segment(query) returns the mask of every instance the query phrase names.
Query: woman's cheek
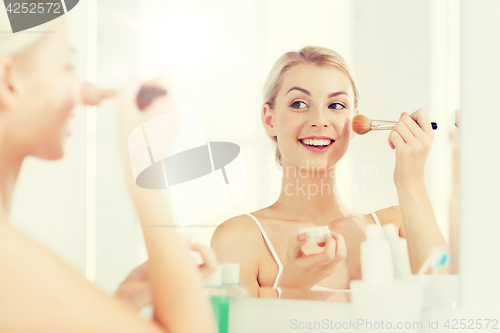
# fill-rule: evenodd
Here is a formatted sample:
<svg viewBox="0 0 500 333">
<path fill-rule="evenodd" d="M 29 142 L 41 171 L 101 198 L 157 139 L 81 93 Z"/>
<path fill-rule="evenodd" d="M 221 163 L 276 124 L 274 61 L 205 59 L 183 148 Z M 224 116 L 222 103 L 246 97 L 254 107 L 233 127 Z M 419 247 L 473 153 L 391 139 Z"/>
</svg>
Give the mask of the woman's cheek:
<svg viewBox="0 0 500 333">
<path fill-rule="evenodd" d="M 346 116 L 343 123 L 343 135 L 348 138 L 350 138 L 352 131 L 352 118 L 347 116 Z"/>
<path fill-rule="evenodd" d="M 64 121 L 68 118 L 71 112 L 76 105 L 77 103 L 78 98 L 77 96 L 78 92 L 75 86 L 73 85 L 68 85 L 65 90 L 61 92 L 61 96 L 57 99 L 60 101 L 59 106 L 60 104 L 59 111 L 60 115 Z"/>
</svg>

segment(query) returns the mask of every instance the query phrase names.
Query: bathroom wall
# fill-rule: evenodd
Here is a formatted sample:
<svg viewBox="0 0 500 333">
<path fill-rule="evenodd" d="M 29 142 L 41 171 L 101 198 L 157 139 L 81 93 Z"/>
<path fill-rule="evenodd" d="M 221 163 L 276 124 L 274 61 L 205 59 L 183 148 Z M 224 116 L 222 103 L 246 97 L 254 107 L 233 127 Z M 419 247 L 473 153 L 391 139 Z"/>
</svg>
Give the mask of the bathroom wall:
<svg viewBox="0 0 500 333">
<path fill-rule="evenodd" d="M 500 301 L 500 268 L 496 256 L 500 251 L 498 213 L 497 209 L 500 201 L 500 174 L 498 170 L 498 132 L 497 127 L 500 120 L 496 99 L 500 86 L 498 79 L 500 72 L 498 61 L 500 57 L 500 47 L 492 38 L 500 29 L 500 25 L 496 13 L 500 12 L 500 2 L 483 0 L 479 1 L 463 0 L 463 43 L 462 48 L 463 60 L 462 64 L 463 76 L 463 107 L 461 115 L 461 138 L 460 173 L 461 199 L 460 261 L 459 272 L 462 279 L 462 304 L 471 308 L 475 305 L 482 304 L 484 310 L 476 312 L 481 315 L 490 309 L 497 312 Z"/>
<path fill-rule="evenodd" d="M 426 110 L 431 120 L 438 123 L 438 130 L 434 132 L 434 139 L 427 165 L 427 187 L 431 197 L 438 222 L 446 238 L 448 237 L 448 209 L 451 174 L 451 152 L 449 144 L 448 134 L 453 122 L 452 112 L 460 106 L 460 44 L 459 3 L 455 1 L 441 1 L 355 0 L 354 7 L 352 45 L 353 64 L 360 86 L 360 112 L 373 119 L 388 119 L 397 120 L 403 111 L 411 113 L 421 108 Z M 355 138 L 350 151 L 352 161 L 351 172 L 354 168 L 353 186 L 359 190 L 352 201 L 352 208 L 367 212 L 397 204 L 397 193 L 393 181 L 395 152 L 388 146 L 388 132 L 378 132 Z"/>
</svg>

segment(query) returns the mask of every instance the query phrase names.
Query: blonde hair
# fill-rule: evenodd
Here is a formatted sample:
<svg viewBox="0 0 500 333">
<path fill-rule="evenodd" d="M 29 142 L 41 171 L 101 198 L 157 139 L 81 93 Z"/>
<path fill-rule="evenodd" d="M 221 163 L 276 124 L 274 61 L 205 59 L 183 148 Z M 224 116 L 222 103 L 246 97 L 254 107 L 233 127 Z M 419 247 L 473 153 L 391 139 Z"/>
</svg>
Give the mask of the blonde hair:
<svg viewBox="0 0 500 333">
<path fill-rule="evenodd" d="M 0 31 L 4 32 L 0 34 L 0 58 L 5 57 L 10 57 L 18 54 L 33 44 L 43 36 L 47 35 L 47 31 L 53 29 L 53 21 L 48 22 L 27 30 L 20 33 L 10 33 L 7 31 L 12 31 L 9 19 L 6 11 L 0 10 Z"/>
<path fill-rule="evenodd" d="M 276 98 L 285 75 L 291 68 L 301 64 L 312 64 L 321 67 L 337 68 L 347 75 L 351 82 L 354 95 L 354 106 L 357 107 L 359 98 L 358 86 L 354 74 L 343 57 L 335 51 L 321 47 L 307 46 L 296 52 L 288 52 L 282 55 L 274 64 L 264 84 L 263 93 L 264 103 L 269 105 L 272 110 L 275 106 Z M 277 137 L 270 136 L 276 151 L 276 162 L 282 168 L 282 159 L 277 142 Z M 260 114 L 263 118 L 263 113 Z"/>
</svg>

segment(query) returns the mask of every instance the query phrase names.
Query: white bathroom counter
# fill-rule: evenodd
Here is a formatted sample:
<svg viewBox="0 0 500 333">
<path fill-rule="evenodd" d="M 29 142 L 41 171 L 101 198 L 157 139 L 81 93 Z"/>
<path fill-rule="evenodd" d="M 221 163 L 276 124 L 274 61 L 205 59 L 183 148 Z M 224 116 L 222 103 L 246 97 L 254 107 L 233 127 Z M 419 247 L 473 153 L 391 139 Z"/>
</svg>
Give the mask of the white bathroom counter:
<svg viewBox="0 0 500 333">
<path fill-rule="evenodd" d="M 270 333 L 293 332 L 303 331 L 308 332 L 314 332 L 314 329 L 306 329 L 307 322 L 321 322 L 325 327 L 329 325 L 331 321 L 349 321 L 349 318 L 354 319 L 354 313 L 352 303 L 346 303 L 302 300 L 280 299 L 244 298 L 232 299 L 230 305 L 229 328 L 229 333 Z M 327 329 L 319 329 L 320 332 L 335 331 Z"/>
<path fill-rule="evenodd" d="M 486 300 L 479 304 L 463 306 L 457 305 L 458 295 L 458 276 L 443 275 L 438 277 L 436 289 L 428 288 L 433 286 L 432 277 L 426 276 L 426 295 L 423 309 L 413 315 L 408 313 L 412 307 L 411 303 L 384 304 L 388 297 L 381 297 L 378 305 L 362 309 L 354 303 L 287 299 L 246 298 L 231 298 L 229 318 L 229 333 L 270 333 L 293 332 L 437 332 L 500 332 L 500 301 Z M 372 330 L 368 329 L 366 321 L 372 321 Z M 484 328 L 490 319 L 488 329 Z M 387 327 L 389 321 L 393 327 Z M 414 325 L 414 321 L 419 323 Z"/>
<path fill-rule="evenodd" d="M 384 326 L 377 329 L 367 330 L 365 324 L 357 325 L 358 320 L 365 320 L 355 309 L 352 303 L 321 302 L 319 301 L 247 298 L 231 299 L 229 326 L 229 333 L 270 333 L 303 332 L 440 332 L 500 332 L 500 302 L 488 302 L 463 308 L 451 309 L 430 309 L 422 311 L 421 326 L 411 324 L 415 328 L 405 328 L 404 325 L 411 325 L 406 322 L 401 322 L 401 330 L 394 326 L 399 323 L 390 321 L 394 327 L 387 328 L 388 321 L 384 321 Z M 490 318 L 488 330 L 484 328 Z M 498 324 L 494 326 L 494 320 L 498 320 Z M 481 325 L 481 329 L 477 328 Z"/>
</svg>

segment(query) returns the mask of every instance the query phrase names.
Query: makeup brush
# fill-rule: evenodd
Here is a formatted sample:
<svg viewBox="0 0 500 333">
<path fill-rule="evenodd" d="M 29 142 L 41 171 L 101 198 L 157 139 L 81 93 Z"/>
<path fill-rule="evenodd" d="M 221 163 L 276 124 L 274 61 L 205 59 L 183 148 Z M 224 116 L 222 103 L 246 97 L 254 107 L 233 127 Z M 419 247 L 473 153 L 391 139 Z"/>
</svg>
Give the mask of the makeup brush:
<svg viewBox="0 0 500 333">
<path fill-rule="evenodd" d="M 87 105 L 91 105 L 93 106 L 99 104 L 103 100 L 108 98 L 113 97 L 117 94 L 117 91 L 112 89 L 104 89 L 100 88 L 89 82 L 84 82 L 81 87 L 81 96 L 82 102 Z"/>
<path fill-rule="evenodd" d="M 154 99 L 158 97 L 164 96 L 168 93 L 165 89 L 155 86 L 151 86 L 143 85 L 137 96 L 137 105 L 140 110 L 144 110 Z"/>
<path fill-rule="evenodd" d="M 367 133 L 373 130 L 391 130 L 398 121 L 395 121 L 373 120 L 361 114 L 359 114 L 353 117 L 352 124 L 352 128 L 355 133 L 362 135 Z M 438 127 L 436 122 L 430 122 L 434 131 Z"/>
<path fill-rule="evenodd" d="M 100 88 L 89 82 L 82 83 L 81 92 L 81 97 L 83 102 L 88 105 L 95 105 L 99 104 L 103 100 L 112 97 L 116 96 L 117 91 L 112 89 L 106 89 Z M 140 110 L 144 110 L 155 98 L 166 95 L 167 91 L 161 87 L 143 85 L 138 94 L 136 100 L 137 105 Z"/>
</svg>

